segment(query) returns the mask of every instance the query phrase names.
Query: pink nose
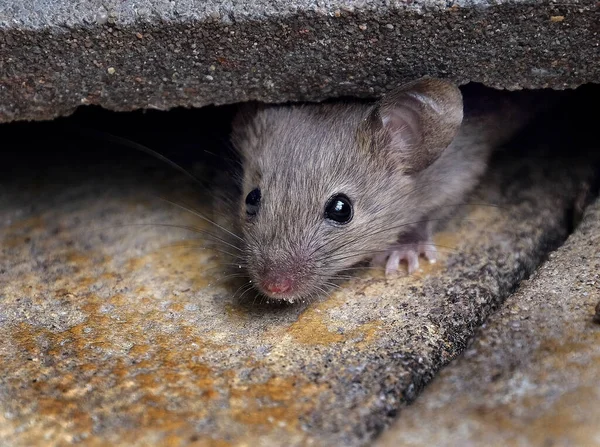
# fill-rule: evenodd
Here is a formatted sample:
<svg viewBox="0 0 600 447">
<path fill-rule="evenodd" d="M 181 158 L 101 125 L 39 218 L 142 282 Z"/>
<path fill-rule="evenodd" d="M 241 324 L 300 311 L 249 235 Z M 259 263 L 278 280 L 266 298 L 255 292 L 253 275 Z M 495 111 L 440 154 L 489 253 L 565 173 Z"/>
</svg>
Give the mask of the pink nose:
<svg viewBox="0 0 600 447">
<path fill-rule="evenodd" d="M 291 290 L 292 284 L 289 279 L 282 279 L 277 281 L 269 282 L 264 282 L 264 288 L 269 292 L 278 294 L 285 293 Z"/>
</svg>

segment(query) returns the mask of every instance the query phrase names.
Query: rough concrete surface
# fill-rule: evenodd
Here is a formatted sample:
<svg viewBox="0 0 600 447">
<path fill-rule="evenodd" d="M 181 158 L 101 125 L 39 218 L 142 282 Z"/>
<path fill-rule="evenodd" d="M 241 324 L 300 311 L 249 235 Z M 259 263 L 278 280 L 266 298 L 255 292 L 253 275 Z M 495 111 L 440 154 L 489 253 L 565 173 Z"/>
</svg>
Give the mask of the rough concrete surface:
<svg viewBox="0 0 600 447">
<path fill-rule="evenodd" d="M 401 418 L 380 440 L 376 446 L 486 445 L 491 446 L 600 446 L 600 324 L 593 321 L 596 306 L 600 306 L 600 201 L 587 211 L 583 223 L 561 248 L 552 254 L 547 262 L 507 300 L 501 311 L 494 315 L 478 332 L 473 343 L 459 360 L 443 370 L 415 404 L 403 410 Z"/>
<path fill-rule="evenodd" d="M 392 420 L 403 403 L 411 402 L 437 371 L 462 351 L 474 331 L 528 273 L 565 239 L 593 172 L 586 154 L 576 158 L 571 146 L 567 160 L 551 156 L 539 137 L 524 143 L 528 149 L 536 140 L 542 149 L 523 157 L 519 150 L 499 153 L 472 202 L 495 206 L 464 206 L 446 231 L 435 236 L 443 256 L 438 264 L 424 267 L 416 276 L 385 280 L 380 271 L 364 271 L 326 299 L 307 305 L 277 306 L 256 302 L 251 294 L 241 299 L 232 286 L 222 279 L 219 252 L 206 249 L 202 234 L 158 225 L 126 226 L 137 223 L 163 223 L 212 230 L 198 218 L 151 195 L 151 191 L 209 213 L 206 198 L 191 187 L 186 178 L 144 162 L 144 155 L 127 158 L 121 148 L 110 148 L 94 140 L 70 140 L 63 127 L 51 135 L 52 124 L 18 125 L 14 140 L 1 128 L 5 151 L 0 194 L 0 395 L 0 444 L 9 446 L 60 445 L 85 440 L 87 445 L 338 445 L 363 445 Z M 152 142 L 157 122 L 144 121 L 143 130 Z M 205 123 L 214 110 L 192 120 Z M 58 141 L 62 151 L 51 150 Z"/>
<path fill-rule="evenodd" d="M 231 103 L 256 99 L 268 102 L 321 99 L 343 96 L 377 96 L 404 81 L 426 75 L 451 79 L 461 84 L 471 81 L 506 89 L 550 87 L 561 90 L 600 80 L 599 13 L 597 0 L 511 0 L 417 0 L 413 1 L 365 0 L 323 1 L 308 0 L 180 1 L 156 0 L 5 0 L 0 3 L 0 121 L 47 119 L 71 113 L 78 105 L 97 104 L 112 110 L 157 109 Z"/>
</svg>

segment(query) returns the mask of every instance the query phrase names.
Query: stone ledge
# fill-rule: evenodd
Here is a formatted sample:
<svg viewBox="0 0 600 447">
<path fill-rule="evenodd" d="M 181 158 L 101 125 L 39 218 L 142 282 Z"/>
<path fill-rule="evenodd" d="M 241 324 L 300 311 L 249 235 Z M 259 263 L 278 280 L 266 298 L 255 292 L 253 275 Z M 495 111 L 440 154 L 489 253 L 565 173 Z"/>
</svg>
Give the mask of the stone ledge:
<svg viewBox="0 0 600 447">
<path fill-rule="evenodd" d="M 344 96 L 374 97 L 402 82 L 426 75 L 451 79 L 461 84 L 473 81 L 499 88 L 573 88 L 585 83 L 600 82 L 600 65 L 592 63 L 598 56 L 597 1 L 457 1 L 388 2 L 383 0 L 326 2 L 304 1 L 287 2 L 259 1 L 231 2 L 170 2 L 165 0 L 125 1 L 8 0 L 0 3 L 0 121 L 49 119 L 72 113 L 79 105 L 96 104 L 112 110 L 162 109 L 232 103 L 250 100 L 273 102 L 316 100 Z"/>
<path fill-rule="evenodd" d="M 466 207 L 446 232 L 436 235 L 442 254 L 439 264 L 424 267 L 416 276 L 385 280 L 379 271 L 368 271 L 347 282 L 327 299 L 304 306 L 258 306 L 250 299 L 243 306 L 231 296 L 236 289 L 219 282 L 217 253 L 200 249 L 204 241 L 167 226 L 128 227 L 123 224 L 147 222 L 202 226 L 198 219 L 147 195 L 149 189 L 158 188 L 160 195 L 196 205 L 201 212 L 210 212 L 203 198 L 181 178 L 147 166 L 138 156 L 128 163 L 122 148 L 107 147 L 95 139 L 69 141 L 69 133 L 55 123 L 20 124 L 13 144 L 7 136 L 8 125 L 1 128 L 5 152 L 13 148 L 23 159 L 1 165 L 4 189 L 0 197 L 0 304 L 0 418 L 0 445 L 62 444 L 75 441 L 101 445 L 228 445 L 363 445 L 395 417 L 400 406 L 415 399 L 427 382 L 463 349 L 475 330 L 546 256 L 567 237 L 574 208 L 592 175 L 591 150 L 575 156 L 581 129 L 594 130 L 567 110 L 564 114 L 582 126 L 573 130 L 563 117 L 511 151 L 500 152 L 472 202 L 499 205 Z M 155 143 L 163 125 L 171 132 L 162 138 L 170 146 L 177 135 L 168 114 L 145 114 L 139 131 Z M 569 153 L 562 159 L 543 147 L 546 141 L 559 146 L 566 125 Z M 212 110 L 193 111 L 194 121 L 210 126 Z M 59 154 L 49 150 L 54 142 L 63 149 Z"/>
<path fill-rule="evenodd" d="M 452 446 L 477 445 L 598 445 L 600 441 L 600 382 L 600 325 L 594 322 L 595 307 L 600 304 L 600 200 L 587 211 L 582 225 L 517 292 L 506 301 L 501 311 L 494 315 L 477 333 L 474 342 L 460 359 L 443 370 L 414 405 L 403 410 L 399 421 L 379 439 L 378 447 L 447 445 Z"/>
</svg>

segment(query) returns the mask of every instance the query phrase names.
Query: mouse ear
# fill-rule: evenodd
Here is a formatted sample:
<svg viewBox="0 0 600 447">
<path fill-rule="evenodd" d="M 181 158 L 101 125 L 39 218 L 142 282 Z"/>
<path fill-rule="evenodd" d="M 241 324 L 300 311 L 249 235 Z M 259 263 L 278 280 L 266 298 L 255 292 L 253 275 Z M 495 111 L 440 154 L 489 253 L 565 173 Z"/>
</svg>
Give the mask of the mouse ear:
<svg viewBox="0 0 600 447">
<path fill-rule="evenodd" d="M 381 99 L 371 114 L 369 121 L 375 125 L 375 130 L 387 153 L 405 173 L 409 174 L 418 172 L 426 168 L 437 159 L 456 136 L 463 119 L 463 107 L 462 94 L 456 85 L 439 79 L 425 78 L 406 84 L 391 92 Z"/>
</svg>

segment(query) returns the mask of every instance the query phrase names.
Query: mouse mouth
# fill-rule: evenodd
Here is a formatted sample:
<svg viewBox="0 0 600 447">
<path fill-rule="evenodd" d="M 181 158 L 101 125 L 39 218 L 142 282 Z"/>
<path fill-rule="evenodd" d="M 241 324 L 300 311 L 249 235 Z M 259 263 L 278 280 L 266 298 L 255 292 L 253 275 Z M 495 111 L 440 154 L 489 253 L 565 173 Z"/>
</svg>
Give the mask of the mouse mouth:
<svg viewBox="0 0 600 447">
<path fill-rule="evenodd" d="M 248 272 L 256 289 L 267 298 L 275 300 L 286 301 L 291 303 L 307 299 L 316 294 L 314 281 L 316 280 L 313 266 L 308 264 L 305 260 L 298 257 L 287 256 L 286 258 L 268 259 L 263 259 L 255 264 L 251 264 Z"/>
<path fill-rule="evenodd" d="M 268 297 L 276 299 L 282 299 L 288 301 L 293 301 L 298 291 L 296 283 L 292 278 L 286 277 L 279 277 L 277 278 L 263 278 L 258 283 L 260 291 Z"/>
<path fill-rule="evenodd" d="M 295 269 L 266 268 L 252 274 L 255 286 L 263 295 L 274 300 L 279 300 L 293 302 L 300 300 L 309 292 L 307 285 L 307 275 Z"/>
</svg>

